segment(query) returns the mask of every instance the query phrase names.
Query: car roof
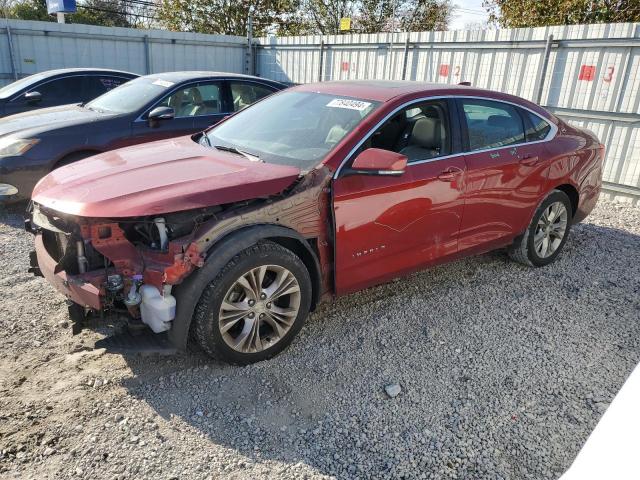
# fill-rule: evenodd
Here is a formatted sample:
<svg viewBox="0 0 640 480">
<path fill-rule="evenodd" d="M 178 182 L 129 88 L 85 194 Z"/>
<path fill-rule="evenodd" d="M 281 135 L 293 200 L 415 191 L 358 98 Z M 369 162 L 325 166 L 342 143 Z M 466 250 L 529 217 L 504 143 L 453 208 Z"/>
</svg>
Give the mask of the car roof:
<svg viewBox="0 0 640 480">
<path fill-rule="evenodd" d="M 410 81 L 395 81 L 373 80 L 371 81 L 336 81 L 315 83 L 298 86 L 293 88 L 294 90 L 307 91 L 352 97 L 376 101 L 385 102 L 397 97 L 423 92 L 429 95 L 436 95 L 440 93 L 450 95 L 469 95 L 480 94 L 485 97 L 488 90 L 476 88 L 464 85 L 457 85 Z"/>
<path fill-rule="evenodd" d="M 286 86 L 279 82 L 264 78 L 236 73 L 209 71 L 178 71 L 174 72 L 163 72 L 150 74 L 145 76 L 146 77 L 165 80 L 175 83 L 180 83 L 185 81 L 218 78 L 223 79 L 234 78 L 260 81 L 265 83 L 284 86 Z"/>
<path fill-rule="evenodd" d="M 120 70 L 101 68 L 66 68 L 62 69 L 56 69 L 35 73 L 42 78 L 46 78 L 46 77 L 64 74 L 75 73 L 99 73 L 122 74 L 134 77 L 140 76 L 138 74 L 130 72 Z"/>
</svg>

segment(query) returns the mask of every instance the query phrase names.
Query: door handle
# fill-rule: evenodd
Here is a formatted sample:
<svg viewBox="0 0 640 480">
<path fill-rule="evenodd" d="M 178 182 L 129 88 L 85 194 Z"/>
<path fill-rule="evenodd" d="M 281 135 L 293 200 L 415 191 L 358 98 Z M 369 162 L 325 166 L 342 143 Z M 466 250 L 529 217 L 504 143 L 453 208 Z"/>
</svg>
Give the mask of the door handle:
<svg viewBox="0 0 640 480">
<path fill-rule="evenodd" d="M 519 163 L 523 165 L 530 166 L 532 166 L 538 163 L 539 159 L 540 158 L 536 155 L 530 154 L 524 154 L 520 159 Z"/>
<path fill-rule="evenodd" d="M 438 175 L 438 179 L 442 181 L 452 181 L 463 172 L 463 170 L 457 167 L 448 167 L 447 169 L 443 171 Z"/>
</svg>

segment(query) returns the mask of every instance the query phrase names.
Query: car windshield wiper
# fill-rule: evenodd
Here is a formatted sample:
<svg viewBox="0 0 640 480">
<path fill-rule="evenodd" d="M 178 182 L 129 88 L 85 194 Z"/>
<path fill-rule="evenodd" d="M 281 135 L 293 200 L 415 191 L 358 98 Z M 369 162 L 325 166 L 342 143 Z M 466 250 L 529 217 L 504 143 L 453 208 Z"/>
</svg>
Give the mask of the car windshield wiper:
<svg viewBox="0 0 640 480">
<path fill-rule="evenodd" d="M 255 162 L 260 160 L 259 156 L 240 150 L 234 147 L 229 147 L 221 145 L 216 145 L 213 147 L 219 150 L 224 151 L 225 151 L 241 155 L 250 160 Z"/>
<path fill-rule="evenodd" d="M 199 143 L 203 144 L 205 146 L 212 147 L 211 142 L 206 133 L 203 133 L 201 139 L 200 137 Z"/>
</svg>

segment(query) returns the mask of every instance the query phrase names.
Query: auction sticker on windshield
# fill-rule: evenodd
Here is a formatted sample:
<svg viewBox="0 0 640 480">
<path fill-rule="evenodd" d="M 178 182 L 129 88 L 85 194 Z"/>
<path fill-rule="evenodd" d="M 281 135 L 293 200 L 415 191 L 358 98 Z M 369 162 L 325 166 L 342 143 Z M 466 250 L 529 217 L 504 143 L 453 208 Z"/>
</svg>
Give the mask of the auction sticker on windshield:
<svg viewBox="0 0 640 480">
<path fill-rule="evenodd" d="M 326 105 L 329 107 L 350 109 L 359 111 L 363 111 L 367 109 L 371 104 L 371 103 L 358 100 L 346 99 L 333 99 Z"/>
<path fill-rule="evenodd" d="M 162 86 L 168 88 L 174 85 L 174 82 L 172 82 L 160 79 L 158 79 L 154 81 L 153 84 L 156 85 Z"/>
</svg>

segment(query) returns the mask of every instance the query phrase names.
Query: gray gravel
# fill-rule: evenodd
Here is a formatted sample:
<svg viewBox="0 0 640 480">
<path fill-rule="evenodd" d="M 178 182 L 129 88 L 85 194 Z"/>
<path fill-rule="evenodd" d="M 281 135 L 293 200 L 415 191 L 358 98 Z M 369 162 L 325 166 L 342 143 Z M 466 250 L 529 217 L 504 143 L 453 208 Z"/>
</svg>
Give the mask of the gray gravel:
<svg viewBox="0 0 640 480">
<path fill-rule="evenodd" d="M 640 208 L 602 201 L 593 215 L 574 229 L 559 262 L 542 269 L 529 269 L 509 261 L 502 251 L 443 266 L 326 304 L 314 313 L 292 347 L 271 361 L 242 368 L 215 363 L 198 351 L 172 358 L 144 357 L 125 358 L 88 349 L 99 335 L 89 332 L 71 337 L 63 300 L 43 281 L 25 273 L 31 238 L 21 230 L 21 216 L 14 210 L 0 212 L 0 477 L 25 479 L 64 478 L 118 479 L 225 478 L 449 478 L 453 479 L 506 478 L 555 479 L 567 468 L 626 377 L 640 359 Z"/>
</svg>

